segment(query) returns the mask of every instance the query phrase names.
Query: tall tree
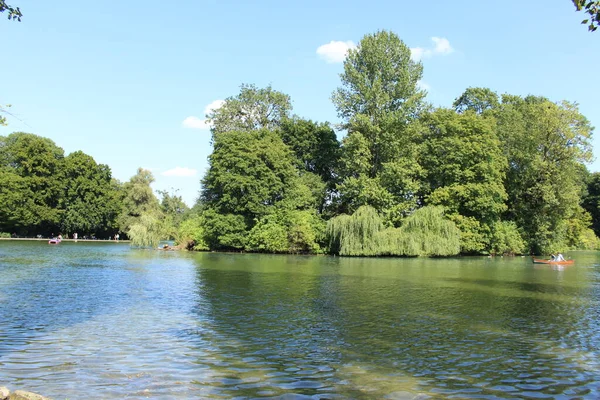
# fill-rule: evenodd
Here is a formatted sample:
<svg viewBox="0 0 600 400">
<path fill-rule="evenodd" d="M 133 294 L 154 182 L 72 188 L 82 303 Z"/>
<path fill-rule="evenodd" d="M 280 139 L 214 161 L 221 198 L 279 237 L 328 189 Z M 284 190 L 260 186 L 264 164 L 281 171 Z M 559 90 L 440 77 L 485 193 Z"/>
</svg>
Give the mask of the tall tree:
<svg viewBox="0 0 600 400">
<path fill-rule="evenodd" d="M 596 235 L 600 237 L 600 172 L 595 172 L 588 178 L 587 187 L 587 193 L 583 200 L 583 206 L 586 211 L 591 215 L 592 221 L 592 227 Z"/>
<path fill-rule="evenodd" d="M 162 213 L 165 217 L 165 225 L 171 237 L 175 237 L 178 230 L 186 215 L 189 211 L 189 207 L 186 205 L 181 196 L 177 196 L 177 190 L 173 190 L 170 194 L 167 190 L 157 191 L 161 198 L 160 204 Z"/>
<path fill-rule="evenodd" d="M 118 221 L 119 228 L 121 232 L 128 232 L 135 223 L 139 222 L 142 215 L 156 215 L 160 213 L 160 205 L 158 200 L 154 194 L 150 185 L 154 182 L 154 178 L 151 172 L 139 167 L 137 173 L 127 182 L 123 186 L 123 206 Z"/>
<path fill-rule="evenodd" d="M 28 215 L 27 219 L 27 226 L 20 224 L 22 234 L 44 233 L 42 234 L 58 233 L 60 219 L 62 212 L 59 206 L 61 197 L 64 190 L 59 174 L 64 156 L 64 150 L 57 146 L 52 140 L 28 133 L 17 132 L 5 137 L 0 137 L 0 166 L 5 172 L 4 179 L 15 179 L 14 184 L 24 190 L 23 196 L 30 196 L 20 203 L 23 207 L 27 207 L 27 211 L 15 212 Z M 16 179 L 17 175 L 22 179 Z"/>
<path fill-rule="evenodd" d="M 478 114 L 482 114 L 487 111 L 493 111 L 497 109 L 500 103 L 499 96 L 489 88 L 473 87 L 469 87 L 461 96 L 457 98 L 453 104 L 454 109 L 458 112 L 472 111 Z"/>
<path fill-rule="evenodd" d="M 423 133 L 424 142 L 422 161 L 424 168 L 427 172 L 428 194 L 427 203 L 434 205 L 442 205 L 448 210 L 450 217 L 461 230 L 461 251 L 465 253 L 484 251 L 488 246 L 493 225 L 500 220 L 500 216 L 506 209 L 507 194 L 504 187 L 504 183 L 507 161 L 495 132 L 495 119 L 485 118 L 469 110 L 462 114 L 446 109 L 439 109 L 423 117 L 422 123 L 426 129 Z"/>
<path fill-rule="evenodd" d="M 333 94 L 332 99 L 340 116 L 344 121 L 344 126 L 351 132 L 356 131 L 361 133 L 367 140 L 372 159 L 371 177 L 375 177 L 384 163 L 392 160 L 397 153 L 400 136 L 399 131 L 415 118 L 422 105 L 425 92 L 419 88 L 418 83 L 422 76 L 422 63 L 411 60 L 411 50 L 396 34 L 386 31 L 380 31 L 363 37 L 356 49 L 351 49 L 344 63 L 344 72 L 340 75 L 342 84 Z"/>
<path fill-rule="evenodd" d="M 422 76 L 422 64 L 412 60 L 410 48 L 403 43 L 396 34 L 386 31 L 380 31 L 363 37 L 356 49 L 351 49 L 344 63 L 344 71 L 341 75 L 342 86 L 333 93 L 332 99 L 348 133 L 342 142 L 341 181 L 339 187 L 341 212 L 351 213 L 363 205 L 370 205 L 384 212 L 387 218 L 396 223 L 416 207 L 419 176 L 421 172 L 417 161 L 418 153 L 414 138 L 415 131 L 411 127 L 423 107 L 424 91 L 419 88 L 418 83 Z"/>
<path fill-rule="evenodd" d="M 239 214 L 250 219 L 263 215 L 267 212 L 268 208 L 284 198 L 286 191 L 291 187 L 290 183 L 297 176 L 292 153 L 276 132 L 265 130 L 247 132 L 231 131 L 222 133 L 216 136 L 213 153 L 209 156 L 209 169 L 202 182 L 202 196 L 204 204 L 213 208 L 224 214 L 230 213 Z"/>
<path fill-rule="evenodd" d="M 503 144 L 509 167 L 507 174 L 506 186 L 508 194 L 508 218 L 514 220 L 522 230 L 532 252 L 539 253 L 553 251 L 566 246 L 565 241 L 568 221 L 580 213 L 581 190 L 582 186 L 581 164 L 590 161 L 592 156 L 590 139 L 593 129 L 587 119 L 580 114 L 576 104 L 566 102 L 554 103 L 544 98 L 531 96 L 523 98 L 517 96 L 503 95 L 501 109 L 496 113 L 498 121 L 498 134 Z"/>
<path fill-rule="evenodd" d="M 292 108 L 290 97 L 283 93 L 275 90 L 270 86 L 263 88 L 258 88 L 254 85 L 250 84 L 242 84 L 240 92 L 238 95 L 227 98 L 224 102 L 222 106 L 207 114 L 207 120 L 212 126 L 213 135 L 223 132 L 232 131 L 250 131 L 262 129 L 277 129 L 281 124 L 282 120 L 289 117 L 289 114 Z"/>
<path fill-rule="evenodd" d="M 336 170 L 339 162 L 340 150 L 340 144 L 336 136 L 335 132 L 328 123 L 318 123 L 297 117 L 282 120 L 280 132 L 283 142 L 291 148 L 297 159 L 301 170 L 317 174 L 328 184 L 334 183 L 336 176 Z"/>
<path fill-rule="evenodd" d="M 76 151 L 65 157 L 59 175 L 65 189 L 61 198 L 61 208 L 65 210 L 60 220 L 63 233 L 72 233 L 76 232 L 80 234 L 111 235 L 117 232 L 116 219 L 120 212 L 121 204 L 116 198 L 115 187 L 112 180 L 110 167 L 103 164 L 97 164 L 92 157 L 80 151 Z"/>
</svg>

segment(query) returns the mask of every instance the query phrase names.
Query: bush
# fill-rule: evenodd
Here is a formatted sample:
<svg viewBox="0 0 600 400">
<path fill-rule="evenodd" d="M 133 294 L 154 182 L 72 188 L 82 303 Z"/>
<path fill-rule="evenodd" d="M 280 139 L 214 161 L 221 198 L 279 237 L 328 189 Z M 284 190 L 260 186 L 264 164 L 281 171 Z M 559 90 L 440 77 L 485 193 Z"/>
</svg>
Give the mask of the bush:
<svg viewBox="0 0 600 400">
<path fill-rule="evenodd" d="M 211 250 L 243 250 L 246 246 L 248 238 L 248 228 L 244 216 L 236 214 L 220 214 L 210 208 L 203 213 L 204 223 L 204 238 L 206 243 Z"/>
<path fill-rule="evenodd" d="M 161 240 L 169 235 L 161 219 L 158 215 L 144 214 L 140 216 L 137 222 L 132 225 L 127 233 L 127 234 L 131 241 L 132 246 L 143 247 L 149 247 L 156 248 Z"/>
<path fill-rule="evenodd" d="M 0 232 L 0 238 L 11 238 L 11 234 L 7 232 Z"/>
<path fill-rule="evenodd" d="M 502 221 L 494 224 L 492 228 L 492 233 L 490 247 L 490 253 L 494 255 L 508 255 L 523 254 L 526 248 L 525 243 L 521 236 L 515 223 L 511 221 Z"/>
<path fill-rule="evenodd" d="M 283 210 L 278 211 L 262 218 L 252 229 L 249 234 L 246 250 L 251 251 L 283 253 L 321 253 L 321 248 L 319 244 L 323 235 L 324 227 L 324 223 L 313 211 Z"/>
<path fill-rule="evenodd" d="M 178 246 L 183 246 L 188 250 L 203 251 L 208 250 L 208 246 L 206 243 L 204 236 L 205 234 L 203 226 L 204 221 L 202 217 L 199 216 L 182 221 L 175 235 L 175 241 Z"/>
<path fill-rule="evenodd" d="M 371 206 L 362 206 L 352 216 L 342 215 L 331 219 L 327 225 L 327 234 L 330 252 L 335 254 L 351 256 L 372 256 L 383 255 L 406 256 L 446 256 L 455 255 L 460 252 L 460 232 L 453 222 L 445 218 L 442 207 L 430 206 L 421 208 L 405 219 L 401 228 L 384 228 L 383 220 Z"/>
</svg>

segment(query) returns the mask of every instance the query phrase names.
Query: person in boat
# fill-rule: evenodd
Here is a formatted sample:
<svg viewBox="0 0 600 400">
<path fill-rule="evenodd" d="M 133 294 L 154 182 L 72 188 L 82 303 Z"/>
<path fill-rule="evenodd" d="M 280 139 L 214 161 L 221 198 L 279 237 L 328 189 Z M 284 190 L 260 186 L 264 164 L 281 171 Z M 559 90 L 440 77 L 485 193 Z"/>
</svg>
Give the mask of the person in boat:
<svg viewBox="0 0 600 400">
<path fill-rule="evenodd" d="M 556 256 L 553 254 L 551 254 L 550 261 L 556 261 Z"/>
<path fill-rule="evenodd" d="M 560 253 L 558 253 L 556 257 L 555 261 L 565 261 L 565 260 L 562 254 Z"/>
</svg>

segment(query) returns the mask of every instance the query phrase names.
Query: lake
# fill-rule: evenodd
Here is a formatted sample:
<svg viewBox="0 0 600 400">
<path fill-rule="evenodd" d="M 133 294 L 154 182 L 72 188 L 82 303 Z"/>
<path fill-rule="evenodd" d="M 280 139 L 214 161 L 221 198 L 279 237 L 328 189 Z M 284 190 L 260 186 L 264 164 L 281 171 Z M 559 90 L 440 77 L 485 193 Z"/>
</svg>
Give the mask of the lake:
<svg viewBox="0 0 600 400">
<path fill-rule="evenodd" d="M 62 243 L 54 247 L 42 242 L 0 241 L 0 386 L 36 392 L 55 399 L 218 398 L 366 398 L 387 399 L 466 398 L 489 399 L 526 398 L 543 399 L 600 398 L 600 252 L 572 252 L 576 265 L 561 268 L 533 265 L 530 258 L 376 259 L 304 256 L 168 252 L 130 249 L 128 245 L 112 243 Z"/>
</svg>

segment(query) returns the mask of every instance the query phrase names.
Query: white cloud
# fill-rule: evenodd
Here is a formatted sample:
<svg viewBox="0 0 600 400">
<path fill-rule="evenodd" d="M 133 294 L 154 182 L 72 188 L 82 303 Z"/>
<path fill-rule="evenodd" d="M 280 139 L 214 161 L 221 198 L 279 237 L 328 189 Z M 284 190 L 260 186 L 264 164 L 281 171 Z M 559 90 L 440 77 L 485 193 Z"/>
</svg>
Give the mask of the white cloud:
<svg viewBox="0 0 600 400">
<path fill-rule="evenodd" d="M 205 107 L 204 112 L 205 115 L 209 113 L 222 107 L 225 102 L 226 101 L 222 100 L 218 99 L 220 100 L 215 100 L 209 104 Z"/>
<path fill-rule="evenodd" d="M 446 38 L 433 37 L 430 39 L 434 42 L 435 46 L 433 50 L 434 54 L 449 54 L 453 52 L 454 50 L 451 46 L 449 42 Z"/>
<path fill-rule="evenodd" d="M 354 48 L 357 46 L 351 41 L 332 41 L 328 43 L 320 46 L 319 46 L 316 51 L 317 54 L 328 63 L 338 63 L 343 62 L 349 50 Z"/>
<path fill-rule="evenodd" d="M 207 125 L 207 121 L 194 116 L 190 116 L 186 118 L 185 118 L 183 122 L 182 123 L 183 127 L 193 129 L 208 129 L 210 128 L 208 124 Z"/>
<path fill-rule="evenodd" d="M 192 177 L 196 175 L 198 170 L 194 169 L 185 167 L 181 167 L 177 166 L 177 167 L 173 168 L 162 173 L 161 175 L 165 176 L 174 177 Z"/>
<path fill-rule="evenodd" d="M 206 119 L 202 119 L 195 116 L 186 117 L 182 123 L 182 127 L 193 129 L 210 129 L 211 127 L 209 123 L 208 123 Z M 206 106 L 204 110 L 204 115 L 205 115 L 221 107 L 225 102 L 224 100 L 215 100 Z"/>
<path fill-rule="evenodd" d="M 411 48 L 411 58 L 415 61 L 417 61 L 437 55 L 446 55 L 451 53 L 454 51 L 447 38 L 433 37 L 430 39 L 433 43 L 433 48 L 427 48 L 419 47 Z"/>
<path fill-rule="evenodd" d="M 428 91 L 431 89 L 431 86 L 425 82 L 421 80 L 420 79 L 417 83 L 417 85 L 420 89 Z"/>
</svg>

